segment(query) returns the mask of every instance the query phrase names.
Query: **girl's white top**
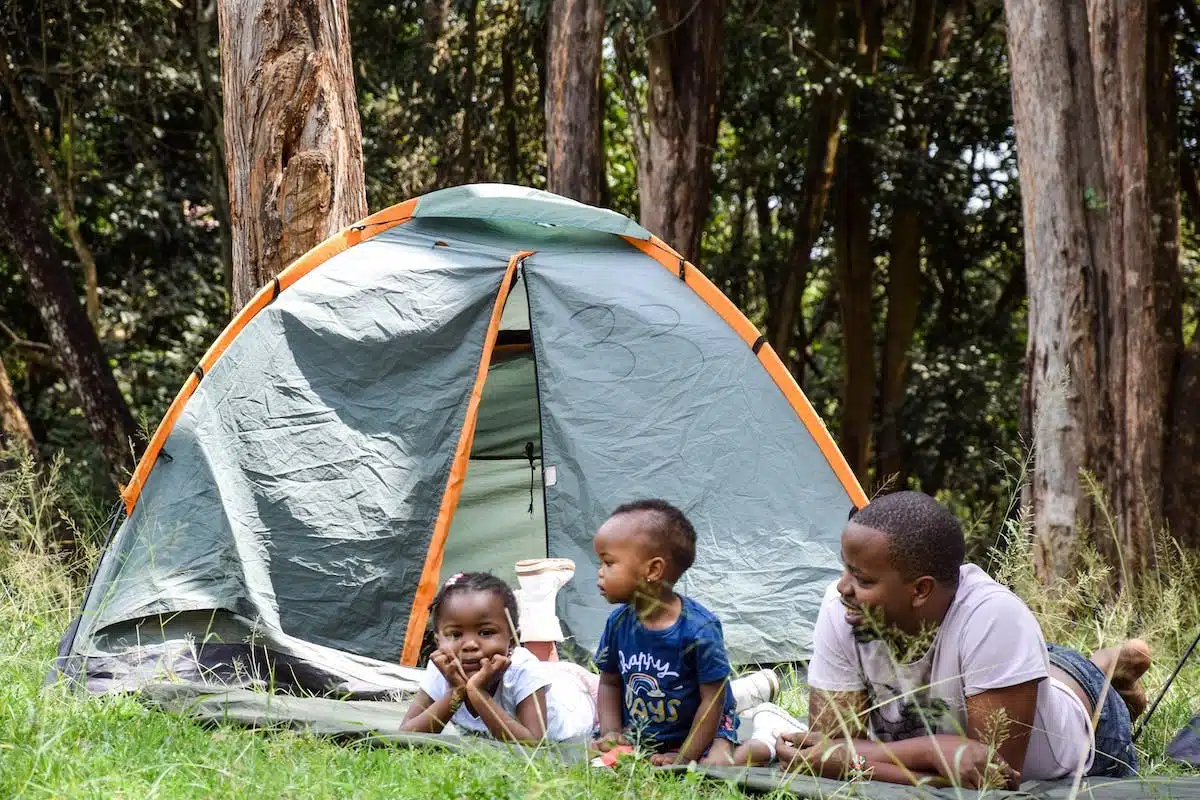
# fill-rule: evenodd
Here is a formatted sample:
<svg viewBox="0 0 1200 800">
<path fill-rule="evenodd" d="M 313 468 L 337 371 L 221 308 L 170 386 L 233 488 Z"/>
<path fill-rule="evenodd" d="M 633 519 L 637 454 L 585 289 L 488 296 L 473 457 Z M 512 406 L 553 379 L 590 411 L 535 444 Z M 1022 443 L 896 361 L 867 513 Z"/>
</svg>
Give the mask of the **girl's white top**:
<svg viewBox="0 0 1200 800">
<path fill-rule="evenodd" d="M 541 688 L 547 688 L 546 701 L 547 718 L 545 726 L 547 740 L 557 742 L 592 735 L 595 716 L 594 700 L 586 685 L 564 670 L 556 669 L 560 665 L 540 661 L 529 649 L 518 646 L 511 652 L 509 665 L 504 671 L 501 682 L 493 696 L 499 706 L 515 719 L 518 705 Z M 450 685 L 434 663 L 430 661 L 421 682 L 421 689 L 436 702 L 450 692 Z M 490 735 L 485 722 L 470 712 L 465 702 L 450 720 L 457 729 Z"/>
</svg>

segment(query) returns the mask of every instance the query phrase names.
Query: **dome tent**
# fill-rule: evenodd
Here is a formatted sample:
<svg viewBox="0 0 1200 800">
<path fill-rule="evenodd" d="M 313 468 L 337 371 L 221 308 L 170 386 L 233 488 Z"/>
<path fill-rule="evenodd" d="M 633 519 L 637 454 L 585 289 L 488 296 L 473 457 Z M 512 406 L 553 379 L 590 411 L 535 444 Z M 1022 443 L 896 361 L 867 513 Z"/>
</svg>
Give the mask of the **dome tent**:
<svg viewBox="0 0 1200 800">
<path fill-rule="evenodd" d="M 849 511 L 867 500 L 821 421 L 763 336 L 697 269 L 633 221 L 535 189 L 475 184 L 435 192 L 379 212 L 322 243 L 261 290 L 214 342 L 167 412 L 122 495 L 125 514 L 101 558 L 82 611 L 62 642 L 58 670 L 98 691 L 171 681 L 236 683 L 264 679 L 310 691 L 381 692 L 411 688 L 430 601 L 445 574 L 484 567 L 510 579 L 514 560 L 548 555 L 572 558 L 579 571 L 559 596 L 559 616 L 580 646 L 594 647 L 609 609 L 596 590 L 592 535 L 615 505 L 639 497 L 660 496 L 685 509 L 698 531 L 697 561 L 678 587 L 719 614 L 735 664 L 805 659 L 823 590 L 838 571 L 839 534 Z"/>
</svg>

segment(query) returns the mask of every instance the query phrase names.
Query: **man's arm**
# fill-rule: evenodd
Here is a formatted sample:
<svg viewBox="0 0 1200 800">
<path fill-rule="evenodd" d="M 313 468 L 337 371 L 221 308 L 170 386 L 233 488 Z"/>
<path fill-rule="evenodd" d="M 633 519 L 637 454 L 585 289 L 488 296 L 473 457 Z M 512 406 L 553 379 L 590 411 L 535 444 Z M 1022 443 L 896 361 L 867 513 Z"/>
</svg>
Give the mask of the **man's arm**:
<svg viewBox="0 0 1200 800">
<path fill-rule="evenodd" d="M 966 698 L 967 720 L 967 733 L 970 738 L 987 746 L 994 747 L 1005 763 L 1018 773 L 1023 770 L 1027 749 L 1035 718 L 1039 680 L 1034 680 L 1012 686 L 988 690 Z"/>
<path fill-rule="evenodd" d="M 779 759 L 785 765 L 799 758 L 797 765 L 808 764 L 820 773 L 843 770 L 835 758 L 824 764 L 826 750 L 835 743 L 843 743 L 875 769 L 874 779 L 902 783 L 925 781 L 934 773 L 970 785 L 982 785 L 992 753 L 982 742 L 992 734 L 1001 733 L 1002 717 L 1009 723 L 1007 738 L 999 746 L 1001 769 L 1007 784 L 1018 782 L 1035 710 L 1037 681 L 1016 686 L 987 691 L 968 699 L 968 737 L 941 734 L 921 736 L 886 744 L 863 739 L 866 696 L 864 692 L 830 692 L 810 689 L 810 734 L 797 735 L 794 742 L 780 742 Z M 812 733 L 827 737 L 827 745 L 813 745 Z"/>
</svg>

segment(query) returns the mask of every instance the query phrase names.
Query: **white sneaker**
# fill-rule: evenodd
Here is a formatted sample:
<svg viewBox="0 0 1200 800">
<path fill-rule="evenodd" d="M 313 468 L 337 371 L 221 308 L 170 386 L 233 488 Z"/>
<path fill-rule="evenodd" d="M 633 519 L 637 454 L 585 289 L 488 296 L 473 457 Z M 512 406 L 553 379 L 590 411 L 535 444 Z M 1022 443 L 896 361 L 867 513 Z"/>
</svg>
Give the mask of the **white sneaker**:
<svg viewBox="0 0 1200 800">
<path fill-rule="evenodd" d="M 562 642 L 564 637 L 556 611 L 556 596 L 561 587 L 571 580 L 575 572 L 575 562 L 564 558 L 541 558 L 517 561 L 515 567 L 520 588 L 515 591 L 518 603 L 520 638 L 521 642 Z"/>
<path fill-rule="evenodd" d="M 776 673 L 769 669 L 764 669 L 736 678 L 730 682 L 730 688 L 735 701 L 736 713 L 740 714 L 751 707 L 772 701 L 777 697 L 780 691 L 780 682 Z"/>
<path fill-rule="evenodd" d="M 749 730 L 749 735 L 744 738 L 759 741 L 766 745 L 773 760 L 776 756 L 775 742 L 780 734 L 805 732 L 809 729 L 805 723 L 794 717 L 778 705 L 768 702 L 764 702 L 741 713 L 739 729 Z"/>
</svg>

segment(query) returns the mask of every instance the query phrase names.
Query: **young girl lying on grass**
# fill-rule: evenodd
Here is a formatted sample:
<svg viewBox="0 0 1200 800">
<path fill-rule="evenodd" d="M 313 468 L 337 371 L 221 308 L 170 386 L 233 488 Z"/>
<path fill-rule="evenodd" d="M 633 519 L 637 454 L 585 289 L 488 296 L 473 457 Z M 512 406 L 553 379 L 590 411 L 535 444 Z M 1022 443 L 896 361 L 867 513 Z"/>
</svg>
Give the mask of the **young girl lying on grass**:
<svg viewBox="0 0 1200 800">
<path fill-rule="evenodd" d="M 587 683 L 597 679 L 578 666 L 566 662 L 546 663 L 516 642 L 518 612 L 515 594 L 503 580 L 486 573 L 460 573 L 447 580 L 430 607 L 438 649 L 432 654 L 419 691 L 400 728 L 406 732 L 441 733 L 450 722 L 459 730 L 517 742 L 561 741 L 591 736 L 595 714 L 594 690 Z"/>
</svg>

